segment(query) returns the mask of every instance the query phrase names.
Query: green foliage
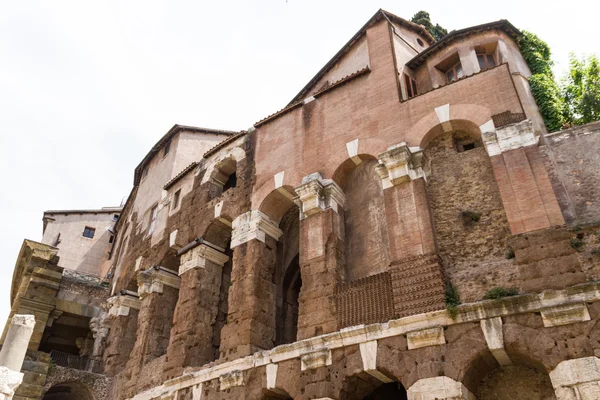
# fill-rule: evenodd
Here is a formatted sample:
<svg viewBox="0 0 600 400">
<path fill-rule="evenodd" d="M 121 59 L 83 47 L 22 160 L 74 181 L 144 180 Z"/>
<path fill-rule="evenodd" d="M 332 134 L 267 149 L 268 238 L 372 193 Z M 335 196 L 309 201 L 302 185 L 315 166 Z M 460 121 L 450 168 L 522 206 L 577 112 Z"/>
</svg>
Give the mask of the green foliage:
<svg viewBox="0 0 600 400">
<path fill-rule="evenodd" d="M 519 43 L 521 51 L 532 73 L 529 81 L 533 95 L 539 108 L 547 128 L 550 132 L 558 130 L 565 126 L 578 125 L 600 120 L 600 62 L 597 56 L 593 55 L 579 59 L 571 52 L 569 70 L 566 76 L 561 79 L 560 86 L 556 81 L 552 71 L 551 51 L 548 44 L 531 32 L 523 31 Z"/>
<path fill-rule="evenodd" d="M 542 74 L 535 74 L 530 77 L 529 82 L 533 95 L 547 128 L 551 132 L 556 131 L 561 129 L 563 124 L 564 102 L 557 84 L 552 75 Z"/>
<path fill-rule="evenodd" d="M 506 251 L 505 255 L 507 259 L 514 259 L 515 257 L 515 253 L 513 249 L 511 248 L 510 248 Z"/>
<path fill-rule="evenodd" d="M 445 287 L 445 303 L 446 309 L 451 317 L 451 318 L 455 319 L 457 315 L 458 311 L 458 306 L 460 302 L 458 293 L 455 287 L 451 283 L 447 283 Z"/>
<path fill-rule="evenodd" d="M 548 44 L 532 33 L 527 31 L 523 31 L 519 43 L 522 54 L 532 73 L 529 81 L 532 91 L 533 96 L 538 106 L 547 128 L 551 132 L 561 129 L 563 124 L 564 102 L 559 89 L 552 72 L 552 67 L 551 52 Z"/>
<path fill-rule="evenodd" d="M 600 61 L 596 55 L 592 55 L 579 59 L 571 52 L 570 57 L 569 70 L 565 77 L 561 80 L 561 93 L 564 100 L 565 106 L 563 114 L 566 124 L 571 125 L 578 125 L 600 120 Z"/>
<path fill-rule="evenodd" d="M 553 63 L 551 60 L 551 51 L 548 45 L 533 33 L 526 31 L 522 31 L 522 35 L 519 42 L 520 48 L 524 58 L 528 65 L 533 75 L 541 74 L 553 76 L 552 69 Z"/>
<path fill-rule="evenodd" d="M 425 11 L 419 11 L 412 17 L 411 22 L 413 22 L 424 26 L 435 39 L 435 40 L 439 40 L 448 33 L 447 30 L 442 27 L 438 24 L 434 25 L 431 21 L 429 13 Z"/>
<path fill-rule="evenodd" d="M 573 249 L 578 250 L 585 244 L 585 242 L 579 238 L 573 238 L 575 239 L 571 239 L 570 244 Z"/>
<path fill-rule="evenodd" d="M 487 292 L 484 296 L 483 299 L 488 300 L 496 299 L 500 299 L 506 297 L 514 296 L 519 294 L 519 292 L 517 288 L 511 288 L 495 287 Z"/>
</svg>

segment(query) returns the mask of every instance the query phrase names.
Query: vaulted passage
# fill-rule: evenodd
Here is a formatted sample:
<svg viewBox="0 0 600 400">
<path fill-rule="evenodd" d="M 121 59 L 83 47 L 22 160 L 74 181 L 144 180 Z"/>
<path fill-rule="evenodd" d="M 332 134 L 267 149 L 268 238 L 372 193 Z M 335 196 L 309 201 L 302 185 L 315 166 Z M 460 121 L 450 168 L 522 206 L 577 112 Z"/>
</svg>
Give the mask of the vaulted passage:
<svg viewBox="0 0 600 400">
<path fill-rule="evenodd" d="M 495 369 L 486 375 L 482 380 L 479 385 L 476 396 L 477 399 L 513 400 L 517 399 L 538 400 L 552 400 L 556 399 L 554 390 L 548 375 L 533 368 L 522 365 L 508 366 Z"/>
<path fill-rule="evenodd" d="M 406 391 L 400 383 L 396 382 L 389 382 L 391 383 L 384 384 L 380 386 L 368 395 L 362 399 L 364 400 L 407 400 L 407 395 Z"/>
<path fill-rule="evenodd" d="M 43 397 L 42 400 L 94 400 L 93 396 L 89 389 L 85 385 L 75 382 L 69 382 L 54 385 L 49 389 Z"/>
<path fill-rule="evenodd" d="M 283 234 L 280 240 L 277 244 L 277 258 L 274 279 L 276 286 L 277 303 L 276 306 L 276 330 L 275 345 L 290 343 L 296 341 L 297 334 L 298 320 L 299 296 L 302 283 L 300 272 L 299 259 L 299 212 L 298 208 L 294 206 L 284 215 L 280 224 Z"/>
</svg>

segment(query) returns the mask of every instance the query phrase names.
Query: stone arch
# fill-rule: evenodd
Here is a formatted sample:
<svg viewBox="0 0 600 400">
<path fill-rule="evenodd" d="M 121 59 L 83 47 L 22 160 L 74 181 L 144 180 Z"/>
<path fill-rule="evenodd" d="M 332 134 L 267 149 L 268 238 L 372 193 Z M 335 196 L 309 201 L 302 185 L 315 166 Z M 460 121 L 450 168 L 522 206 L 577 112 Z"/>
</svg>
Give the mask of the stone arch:
<svg viewBox="0 0 600 400">
<path fill-rule="evenodd" d="M 85 385 L 79 382 L 64 382 L 55 384 L 48 389 L 42 398 L 42 400 L 96 400 L 91 390 Z"/>
<path fill-rule="evenodd" d="M 344 379 L 340 393 L 340 400 L 407 400 L 407 392 L 402 383 L 394 380 L 386 383 L 382 382 L 363 372 L 356 375 L 353 375 Z"/>
<path fill-rule="evenodd" d="M 431 134 L 440 129 L 453 130 L 477 127 L 476 131 L 480 131 L 479 127 L 491 120 L 492 113 L 488 108 L 473 104 L 448 104 L 438 107 L 437 113 L 434 109 L 428 114 L 421 118 L 410 130 L 406 136 L 405 141 L 411 146 L 418 146 L 424 149 L 432 138 Z"/>
<path fill-rule="evenodd" d="M 237 174 L 237 167 L 241 160 L 245 159 L 246 155 L 244 150 L 238 147 L 234 147 L 225 151 L 219 152 L 217 157 L 209 161 L 204 175 L 201 182 L 203 184 L 210 181 L 222 187 L 226 185 L 229 177 L 233 174 Z"/>
<path fill-rule="evenodd" d="M 549 346 L 554 346 L 554 341 L 545 337 L 547 335 L 543 331 L 518 324 L 511 323 L 502 325 L 504 348 L 508 361 L 504 361 L 502 365 L 494 358 L 489 350 L 480 351 L 463 366 L 464 373 L 457 378 L 478 398 L 495 398 L 503 400 L 527 398 L 533 400 L 546 400 L 554 399 L 554 390 L 549 376 L 550 366 L 554 362 L 555 358 Z"/>
<path fill-rule="evenodd" d="M 286 186 L 279 187 L 279 189 L 271 191 L 260 204 L 259 211 L 266 215 L 273 221 L 278 224 L 280 223 L 284 215 L 292 208 L 297 206 L 294 204 L 293 199 L 296 195 L 294 189 L 290 186 Z"/>
<path fill-rule="evenodd" d="M 207 227 L 202 237 L 206 244 L 217 247 L 217 250 L 225 254 L 228 258 L 226 262 L 222 265 L 220 277 L 219 294 L 216 317 L 212 326 L 212 340 L 214 355 L 214 359 L 220 358 L 221 336 L 222 329 L 226 325 L 229 308 L 229 292 L 232 282 L 231 278 L 233 266 L 233 251 L 230 246 L 232 235 L 232 230 L 230 220 L 226 215 L 212 221 Z"/>
<path fill-rule="evenodd" d="M 386 211 L 382 180 L 377 171 L 379 162 L 375 156 L 365 154 L 361 154 L 345 161 L 337 168 L 332 179 L 341 187 L 345 194 L 344 217 L 345 242 L 346 278 L 351 281 L 386 271 L 389 265 L 390 256 L 389 251 Z"/>
</svg>

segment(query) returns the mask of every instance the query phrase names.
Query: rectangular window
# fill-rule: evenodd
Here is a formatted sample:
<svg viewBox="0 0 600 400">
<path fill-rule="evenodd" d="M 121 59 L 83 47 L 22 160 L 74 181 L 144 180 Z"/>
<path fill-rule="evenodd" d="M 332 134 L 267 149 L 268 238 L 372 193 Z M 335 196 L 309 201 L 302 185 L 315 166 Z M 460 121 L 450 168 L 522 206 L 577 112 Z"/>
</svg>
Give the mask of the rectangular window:
<svg viewBox="0 0 600 400">
<path fill-rule="evenodd" d="M 446 72 L 446 76 L 449 83 L 453 82 L 458 79 L 463 78 L 464 74 L 461 63 L 459 62 L 456 64 Z"/>
<path fill-rule="evenodd" d="M 109 238 L 109 242 L 111 245 L 114 241 L 114 235 L 111 235 Z"/>
<path fill-rule="evenodd" d="M 150 218 L 150 223 L 148 233 L 149 235 L 152 234 L 155 227 L 157 216 L 158 209 L 158 205 L 156 205 L 152 208 Z"/>
<path fill-rule="evenodd" d="M 113 221 L 118 221 L 119 217 L 119 216 L 118 214 L 114 214 L 113 217 Z"/>
<path fill-rule="evenodd" d="M 477 56 L 479 65 L 481 70 L 482 70 L 494 67 L 496 65 L 495 60 L 493 54 L 478 54 Z"/>
<path fill-rule="evenodd" d="M 81 234 L 85 237 L 89 238 L 93 238 L 95 233 L 95 228 L 90 227 L 86 226 L 84 229 L 83 234 Z"/>
<path fill-rule="evenodd" d="M 163 157 L 166 157 L 168 154 L 170 150 L 170 147 L 171 141 L 168 141 L 165 145 L 163 149 Z"/>
<path fill-rule="evenodd" d="M 175 209 L 179 206 L 181 189 L 179 189 L 174 193 L 171 205 L 171 211 Z"/>
<path fill-rule="evenodd" d="M 408 98 L 411 98 L 417 95 L 417 88 L 415 79 L 412 78 L 406 74 L 404 74 L 405 81 L 405 85 L 407 92 Z"/>
</svg>

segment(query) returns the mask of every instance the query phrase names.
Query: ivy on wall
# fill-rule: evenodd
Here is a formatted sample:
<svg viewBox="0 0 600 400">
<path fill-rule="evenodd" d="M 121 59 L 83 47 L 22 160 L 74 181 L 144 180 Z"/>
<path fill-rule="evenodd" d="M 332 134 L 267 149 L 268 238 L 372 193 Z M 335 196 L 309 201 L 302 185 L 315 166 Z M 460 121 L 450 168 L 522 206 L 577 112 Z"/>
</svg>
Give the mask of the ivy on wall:
<svg viewBox="0 0 600 400">
<path fill-rule="evenodd" d="M 529 80 L 533 96 L 534 97 L 547 128 L 551 132 L 561 129 L 563 124 L 563 101 L 560 90 L 557 84 L 552 71 L 553 63 L 551 59 L 551 52 L 548 44 L 543 41 L 533 33 L 527 31 L 523 31 L 519 41 L 521 52 L 531 71 L 532 75 Z"/>
</svg>

